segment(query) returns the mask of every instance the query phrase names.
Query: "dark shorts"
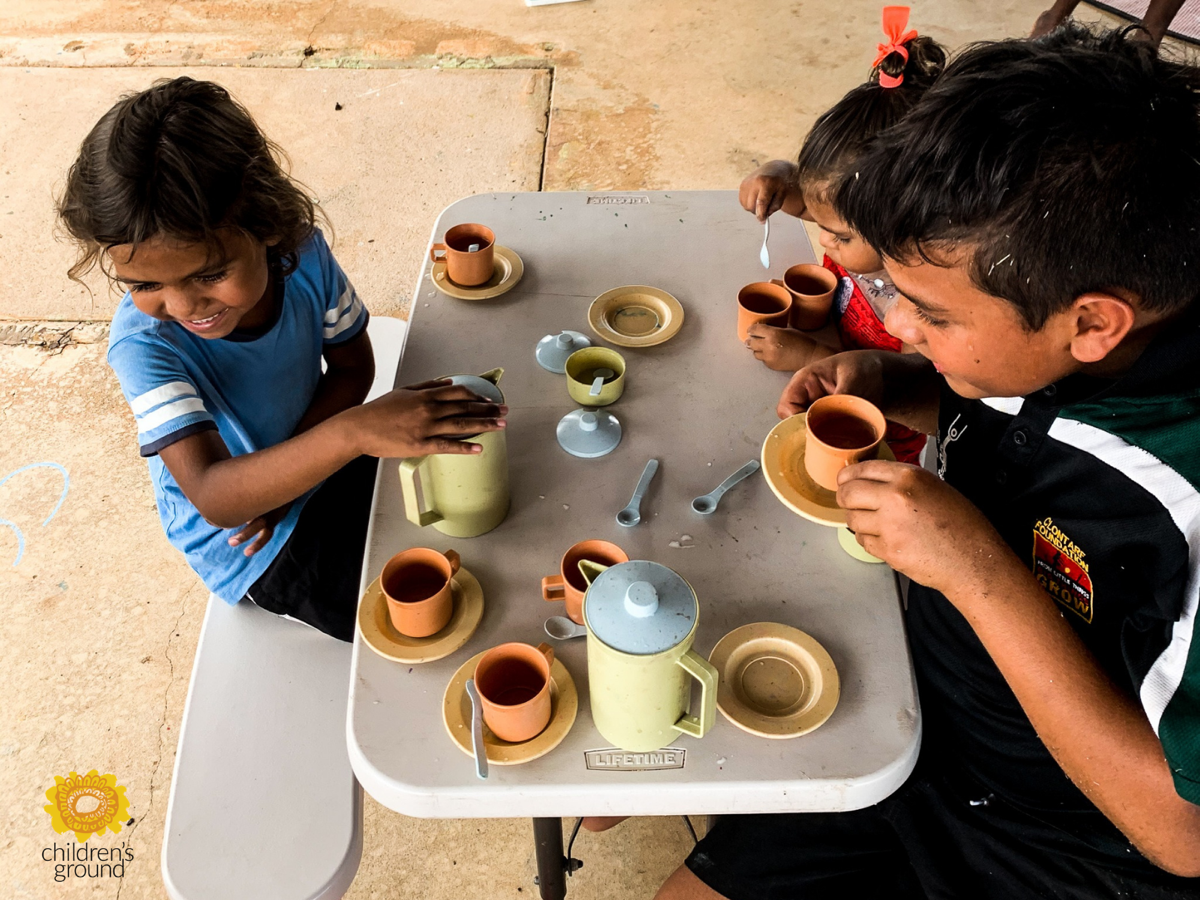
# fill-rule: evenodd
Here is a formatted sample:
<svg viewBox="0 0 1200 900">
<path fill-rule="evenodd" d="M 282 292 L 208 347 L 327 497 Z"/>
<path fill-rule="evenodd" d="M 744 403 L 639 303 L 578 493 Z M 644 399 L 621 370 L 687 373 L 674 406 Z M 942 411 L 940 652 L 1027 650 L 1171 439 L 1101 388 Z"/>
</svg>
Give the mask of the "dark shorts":
<svg viewBox="0 0 1200 900">
<path fill-rule="evenodd" d="M 378 461 L 371 457 L 359 457 L 329 477 L 307 501 L 292 533 L 268 568 L 247 592 L 246 598 L 268 611 L 300 620 L 335 638 L 348 642 L 353 639 L 367 532 Z"/>
<path fill-rule="evenodd" d="M 1200 879 L 1180 879 L 1154 867 L 1132 849 L 1127 862 L 1084 844 L 1078 838 L 1004 803 L 961 776 L 950 777 L 921 767 L 897 792 L 874 807 L 848 813 L 723 816 L 685 861 L 690 870 L 712 889 L 732 900 L 848 900 L 852 898 L 1010 900 L 1049 898 L 1066 900 L 1200 898 Z"/>
</svg>

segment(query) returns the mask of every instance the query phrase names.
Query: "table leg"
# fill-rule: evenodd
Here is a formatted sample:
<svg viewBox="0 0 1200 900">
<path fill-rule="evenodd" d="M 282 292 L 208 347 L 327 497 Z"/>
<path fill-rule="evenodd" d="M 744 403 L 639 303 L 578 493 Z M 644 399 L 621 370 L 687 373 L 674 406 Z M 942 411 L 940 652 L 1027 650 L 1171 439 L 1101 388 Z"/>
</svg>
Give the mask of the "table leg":
<svg viewBox="0 0 1200 900">
<path fill-rule="evenodd" d="M 533 818 L 539 890 L 542 900 L 563 900 L 566 895 L 566 874 L 562 832 L 562 819 L 557 817 Z"/>
</svg>

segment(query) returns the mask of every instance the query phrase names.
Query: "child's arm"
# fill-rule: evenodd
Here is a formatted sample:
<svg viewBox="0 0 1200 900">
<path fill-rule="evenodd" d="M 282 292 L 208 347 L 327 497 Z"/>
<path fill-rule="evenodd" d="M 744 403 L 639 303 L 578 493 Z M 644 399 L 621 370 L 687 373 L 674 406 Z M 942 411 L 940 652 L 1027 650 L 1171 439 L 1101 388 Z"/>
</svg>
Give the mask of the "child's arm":
<svg viewBox="0 0 1200 900">
<path fill-rule="evenodd" d="M 760 222 L 765 221 L 771 214 L 782 209 L 788 215 L 799 217 L 805 212 L 804 198 L 797 181 L 798 168 L 794 163 L 782 160 L 772 160 L 758 168 L 743 180 L 739 190 L 739 200 L 744 209 L 755 214 Z"/>
<path fill-rule="evenodd" d="M 847 522 L 865 549 L 916 581 L 939 591 L 964 615 L 1006 679 L 1039 736 L 1066 774 L 1148 859 L 1172 873 L 1190 877 L 1200 876 L 1200 808 L 1177 794 L 1162 745 L 1136 702 L 1116 687 L 1033 576 L 978 509 L 954 489 L 924 469 L 887 462 L 873 461 L 846 468 L 839 477 L 838 503 L 847 509 Z"/>
<path fill-rule="evenodd" d="M 811 403 L 823 396 L 834 394 L 852 394 L 874 402 L 890 420 L 926 434 L 936 434 L 942 380 L 928 360 L 917 354 L 900 354 L 888 351 L 862 350 L 843 352 L 815 362 L 795 373 L 782 394 L 777 410 L 781 419 L 804 412 Z"/>
<path fill-rule="evenodd" d="M 343 344 L 327 345 L 322 352 L 326 368 L 319 381 L 314 397 L 293 433 L 298 435 L 340 412 L 361 404 L 369 392 L 374 379 L 375 370 L 372 346 L 365 328 L 355 338 Z"/>
<path fill-rule="evenodd" d="M 159 450 L 162 459 L 183 492 L 207 521 L 221 528 L 237 528 L 293 500 L 360 455 L 383 457 L 407 457 L 443 453 L 477 453 L 482 449 L 476 444 L 464 443 L 457 438 L 502 429 L 507 408 L 484 401 L 461 386 L 433 382 L 393 391 L 370 403 L 343 410 L 278 445 L 233 458 L 216 430 L 201 431 Z"/>
<path fill-rule="evenodd" d="M 840 351 L 818 341 L 812 336 L 787 328 L 781 328 L 755 322 L 748 330 L 746 345 L 757 359 L 772 370 L 795 372 L 820 360 L 833 356 Z"/>
</svg>

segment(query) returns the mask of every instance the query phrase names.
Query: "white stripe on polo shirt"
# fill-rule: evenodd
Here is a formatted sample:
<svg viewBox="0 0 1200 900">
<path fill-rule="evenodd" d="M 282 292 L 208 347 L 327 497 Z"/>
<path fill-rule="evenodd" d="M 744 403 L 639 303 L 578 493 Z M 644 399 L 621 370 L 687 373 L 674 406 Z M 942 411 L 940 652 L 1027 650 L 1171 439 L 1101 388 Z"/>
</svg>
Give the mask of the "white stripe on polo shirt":
<svg viewBox="0 0 1200 900">
<path fill-rule="evenodd" d="M 138 431 L 139 437 L 158 428 L 175 419 L 191 413 L 206 411 L 203 401 L 197 397 L 193 397 L 173 401 L 138 419 Z"/>
<path fill-rule="evenodd" d="M 1173 624 L 1171 640 L 1147 672 L 1140 690 L 1141 701 L 1156 735 L 1162 715 L 1182 681 L 1193 636 L 1200 594 L 1200 496 L 1192 485 L 1176 471 L 1148 452 L 1096 427 L 1072 419 L 1057 418 L 1049 430 L 1049 436 L 1089 454 L 1119 471 L 1153 495 L 1164 507 L 1187 542 L 1189 557 L 1184 607 L 1178 620 Z"/>
<path fill-rule="evenodd" d="M 352 285 L 348 283 L 339 298 L 336 307 L 326 310 L 324 317 L 324 323 L 327 325 L 332 325 L 338 322 L 346 311 L 353 303 L 357 299 Z"/>
<path fill-rule="evenodd" d="M 323 331 L 324 340 L 329 341 L 354 325 L 361 313 L 363 308 L 361 301 L 355 296 L 352 303 L 336 324 L 332 326 L 324 326 Z"/>
<path fill-rule="evenodd" d="M 139 417 L 156 406 L 182 396 L 196 396 L 197 392 L 194 386 L 189 383 L 181 381 L 174 381 L 153 389 L 133 399 L 130 404 L 133 413 Z"/>
<path fill-rule="evenodd" d="M 988 398 L 982 398 L 981 402 L 992 409 L 1014 416 L 1019 414 L 1023 406 L 1024 401 L 1024 397 L 990 397 Z"/>
</svg>

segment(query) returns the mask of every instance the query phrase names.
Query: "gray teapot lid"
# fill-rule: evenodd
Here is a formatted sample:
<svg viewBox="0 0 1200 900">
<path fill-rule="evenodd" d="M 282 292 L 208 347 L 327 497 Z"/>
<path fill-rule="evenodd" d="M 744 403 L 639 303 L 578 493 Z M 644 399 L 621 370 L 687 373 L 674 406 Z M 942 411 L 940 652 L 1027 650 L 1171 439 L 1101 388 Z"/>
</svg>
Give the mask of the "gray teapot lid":
<svg viewBox="0 0 1200 900">
<path fill-rule="evenodd" d="M 463 386 L 490 402 L 504 404 L 504 395 L 496 384 L 490 380 L 477 375 L 453 375 L 445 378 L 454 384 Z"/>
<path fill-rule="evenodd" d="M 574 352 L 591 346 L 591 340 L 585 335 L 577 331 L 565 330 L 560 333 L 547 335 L 540 340 L 535 350 L 535 358 L 542 367 L 556 374 L 565 374 L 565 364 L 568 357 Z"/>
<path fill-rule="evenodd" d="M 689 584 L 673 570 L 653 561 L 635 560 L 610 567 L 595 577 L 586 594 L 584 604 L 585 620 L 590 632 L 610 647 L 622 652 L 638 655 L 653 655 L 679 645 L 693 629 L 698 613 L 696 596 Z"/>
<path fill-rule="evenodd" d="M 558 442 L 562 448 L 572 455 L 581 458 L 597 458 L 607 455 L 619 445 L 622 437 L 622 427 L 616 416 L 604 410 L 588 409 L 577 409 L 564 417 L 558 424 L 556 434 Z"/>
</svg>

